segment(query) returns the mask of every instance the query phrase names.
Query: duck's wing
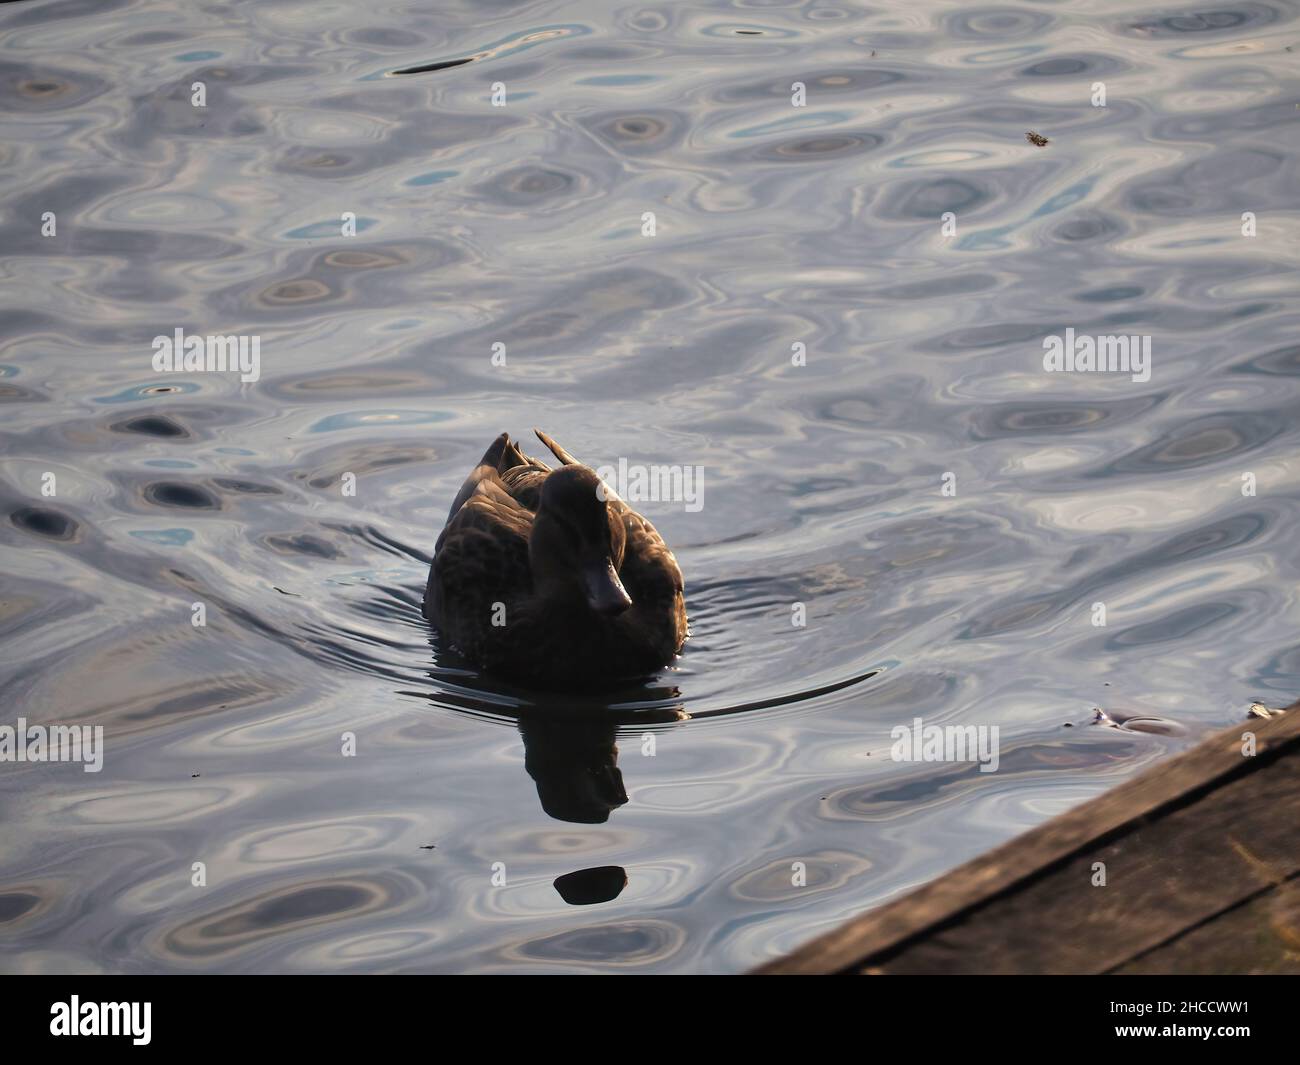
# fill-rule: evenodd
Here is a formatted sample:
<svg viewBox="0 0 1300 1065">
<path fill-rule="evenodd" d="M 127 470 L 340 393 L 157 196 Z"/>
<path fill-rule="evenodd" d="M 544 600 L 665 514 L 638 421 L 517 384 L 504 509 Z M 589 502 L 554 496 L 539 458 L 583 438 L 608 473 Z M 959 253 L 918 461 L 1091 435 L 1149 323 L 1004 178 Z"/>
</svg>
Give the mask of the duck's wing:
<svg viewBox="0 0 1300 1065">
<path fill-rule="evenodd" d="M 528 541 L 534 515 L 505 489 L 497 479 L 482 479 L 439 537 L 431 567 L 424 602 L 424 615 L 451 633 L 468 653 L 490 623 L 490 607 L 497 602 L 512 602 L 531 591 L 531 572 L 528 555 Z M 444 610 L 452 610 L 452 618 L 445 617 Z"/>
<path fill-rule="evenodd" d="M 499 480 L 499 468 L 506 449 L 510 446 L 508 434 L 502 433 L 489 447 L 479 462 L 466 478 L 451 505 L 445 528 L 450 528 L 459 511 L 481 483 Z"/>
<path fill-rule="evenodd" d="M 688 634 L 688 620 L 685 608 L 683 577 L 674 555 L 652 524 L 621 501 L 610 501 L 622 519 L 626 537 L 624 557 L 618 574 L 632 600 L 632 607 L 620 620 L 635 633 L 637 643 L 648 649 L 657 666 L 671 659 L 680 649 Z"/>
<path fill-rule="evenodd" d="M 661 605 L 676 602 L 683 593 L 684 585 L 682 574 L 674 555 L 654 526 L 645 518 L 620 501 L 614 505 L 622 518 L 626 536 L 624 559 L 618 573 L 635 602 Z"/>
<path fill-rule="evenodd" d="M 543 462 L 527 455 L 513 442 L 509 442 L 503 455 L 500 470 L 502 484 L 513 497 L 530 511 L 535 512 L 539 504 L 542 484 L 552 468 Z"/>
<path fill-rule="evenodd" d="M 529 478 L 540 480 L 546 475 L 522 455 L 504 432 L 495 440 L 463 484 L 454 501 L 446 525 L 438 538 L 425 597 L 425 615 L 441 624 L 443 602 L 471 604 L 483 598 L 530 586 L 527 544 L 535 506 L 528 506 Z"/>
<path fill-rule="evenodd" d="M 507 433 L 502 433 L 492 443 L 462 485 L 449 511 L 446 527 L 450 528 L 457 515 L 468 500 L 483 487 L 484 492 L 490 492 L 492 486 L 499 487 L 507 495 L 516 498 L 531 510 L 536 510 L 536 500 L 529 501 L 519 498 L 520 493 L 530 495 L 540 490 L 540 481 L 550 470 L 546 465 L 523 454 Z"/>
</svg>

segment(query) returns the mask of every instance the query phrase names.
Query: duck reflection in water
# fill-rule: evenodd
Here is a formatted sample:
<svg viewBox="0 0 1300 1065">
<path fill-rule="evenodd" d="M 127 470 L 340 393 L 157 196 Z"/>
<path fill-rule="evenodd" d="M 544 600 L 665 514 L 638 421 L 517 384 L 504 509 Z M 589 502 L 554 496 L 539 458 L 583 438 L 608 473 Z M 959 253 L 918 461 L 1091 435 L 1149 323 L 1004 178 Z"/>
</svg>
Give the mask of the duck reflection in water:
<svg viewBox="0 0 1300 1065">
<path fill-rule="evenodd" d="M 524 743 L 524 768 L 535 784 L 542 809 L 551 819 L 578 824 L 605 824 L 613 811 L 629 802 L 618 760 L 617 735 L 621 727 L 638 741 L 646 730 L 688 720 L 678 687 L 639 683 L 604 696 L 578 695 L 563 699 L 516 691 L 519 700 L 510 711 Z M 430 675 L 442 689 L 437 695 L 421 693 L 435 703 L 477 713 L 502 713 L 499 686 L 476 674 L 469 663 L 431 634 L 430 641 L 437 667 Z M 556 878 L 553 885 L 560 897 L 572 907 L 610 902 L 621 894 L 629 880 L 622 866 L 601 866 L 572 871 Z"/>
<path fill-rule="evenodd" d="M 685 719 L 686 715 L 679 705 L 632 713 L 604 704 L 597 706 L 570 706 L 563 710 L 548 706 L 532 706 L 516 720 L 525 746 L 525 769 L 535 782 L 543 811 L 556 820 L 584 824 L 601 824 L 608 821 L 611 812 L 629 801 L 618 764 L 617 731 L 633 722 L 645 726 Z M 657 689 L 657 693 L 671 698 L 677 695 L 677 689 Z"/>
<path fill-rule="evenodd" d="M 606 824 L 612 811 L 629 802 L 618 760 L 617 734 L 620 729 L 637 736 L 648 729 L 688 720 L 678 687 L 640 683 L 601 695 L 577 695 L 564 699 L 516 690 L 510 695 L 519 700 L 507 708 L 499 700 L 501 687 L 474 673 L 468 662 L 439 641 L 435 633 L 429 639 L 438 667 L 429 674 L 441 689 L 436 694 L 419 693 L 434 703 L 475 713 L 508 714 L 514 719 L 524 743 L 524 768 L 535 783 L 542 810 L 555 820 L 580 824 Z"/>
<path fill-rule="evenodd" d="M 530 714 L 519 719 L 518 725 L 525 747 L 525 769 L 535 782 L 542 808 L 551 817 L 562 821 L 585 824 L 601 824 L 607 821 L 612 810 L 627 803 L 628 798 L 617 762 L 616 723 L 598 718 L 571 717 L 559 720 Z"/>
</svg>

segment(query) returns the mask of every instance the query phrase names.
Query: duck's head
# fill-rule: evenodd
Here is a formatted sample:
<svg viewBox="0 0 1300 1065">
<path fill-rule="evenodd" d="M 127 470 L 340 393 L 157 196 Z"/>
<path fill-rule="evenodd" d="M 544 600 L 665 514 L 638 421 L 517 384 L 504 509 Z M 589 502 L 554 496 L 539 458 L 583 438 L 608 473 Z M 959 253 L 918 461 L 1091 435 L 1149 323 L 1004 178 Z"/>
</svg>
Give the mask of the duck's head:
<svg viewBox="0 0 1300 1065">
<path fill-rule="evenodd" d="M 529 556 L 535 582 L 541 593 L 581 597 L 592 611 L 607 618 L 623 613 L 633 603 L 617 575 L 623 561 L 626 539 L 623 523 L 611 510 L 602 490 L 602 482 L 590 468 L 568 464 L 550 473 L 544 482 L 529 541 Z"/>
</svg>

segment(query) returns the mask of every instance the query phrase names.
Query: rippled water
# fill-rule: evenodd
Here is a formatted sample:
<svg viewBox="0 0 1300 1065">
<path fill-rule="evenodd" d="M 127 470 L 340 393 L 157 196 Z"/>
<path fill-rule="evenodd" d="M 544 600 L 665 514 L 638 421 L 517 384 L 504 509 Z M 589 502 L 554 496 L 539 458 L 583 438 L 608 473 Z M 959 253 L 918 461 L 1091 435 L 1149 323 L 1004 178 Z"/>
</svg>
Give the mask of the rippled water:
<svg viewBox="0 0 1300 1065">
<path fill-rule="evenodd" d="M 36 0 L 0 8 L 3 523 L 3 720 L 104 726 L 105 767 L 0 763 L 0 964 L 7 970 L 735 971 L 750 966 L 1095 794 L 1262 700 L 1278 705 L 1300 694 L 1297 517 L 1297 139 L 1300 32 L 1295 4 L 909 4 L 235 3 Z M 588 462 L 677 463 L 705 468 L 704 509 L 644 503 L 684 568 L 694 631 L 677 668 L 608 699 L 538 700 L 475 676 L 434 646 L 418 611 L 429 554 L 459 483 L 494 435 L 539 425 Z M 1001 768 L 891 761 L 891 728 L 914 719 L 1000 727 Z M 1043 338 L 1066 331 L 1152 337 L 1151 378 L 1043 372 Z M 260 336 L 262 377 L 153 371 L 151 339 L 175 331 Z M 1185 726 L 1182 737 L 1087 726 L 1094 707 L 1165 716 Z"/>
</svg>

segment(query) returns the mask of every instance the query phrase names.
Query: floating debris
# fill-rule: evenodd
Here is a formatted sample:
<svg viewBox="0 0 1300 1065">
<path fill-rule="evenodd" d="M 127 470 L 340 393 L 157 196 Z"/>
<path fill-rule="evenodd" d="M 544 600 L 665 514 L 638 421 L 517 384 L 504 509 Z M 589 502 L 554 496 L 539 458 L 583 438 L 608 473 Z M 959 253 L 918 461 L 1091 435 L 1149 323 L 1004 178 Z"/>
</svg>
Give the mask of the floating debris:
<svg viewBox="0 0 1300 1065">
<path fill-rule="evenodd" d="M 1026 138 L 1030 144 L 1038 147 L 1042 147 L 1046 146 L 1050 143 L 1049 139 L 1036 132 L 1031 130 L 1026 133 Z"/>
<path fill-rule="evenodd" d="M 1116 711 L 1109 713 L 1099 708 L 1094 708 L 1094 717 L 1091 723 L 1130 732 L 1136 732 L 1172 736 L 1187 735 L 1187 729 L 1179 723 L 1151 714 L 1127 711 Z"/>
<path fill-rule="evenodd" d="M 389 71 L 387 76 L 414 75 L 456 67 L 470 63 L 517 53 L 540 43 L 566 37 L 584 35 L 591 32 L 590 28 L 574 24 L 542 27 L 514 35 L 473 53 Z"/>
<path fill-rule="evenodd" d="M 425 73 L 455 67 L 473 62 L 479 56 L 472 56 L 461 58 L 405 68 L 392 71 L 391 75 L 407 75 Z"/>
<path fill-rule="evenodd" d="M 1251 705 L 1247 713 L 1247 718 L 1268 719 L 1278 717 L 1285 713 L 1285 710 L 1281 708 L 1270 708 L 1261 703 L 1257 702 Z"/>
</svg>

